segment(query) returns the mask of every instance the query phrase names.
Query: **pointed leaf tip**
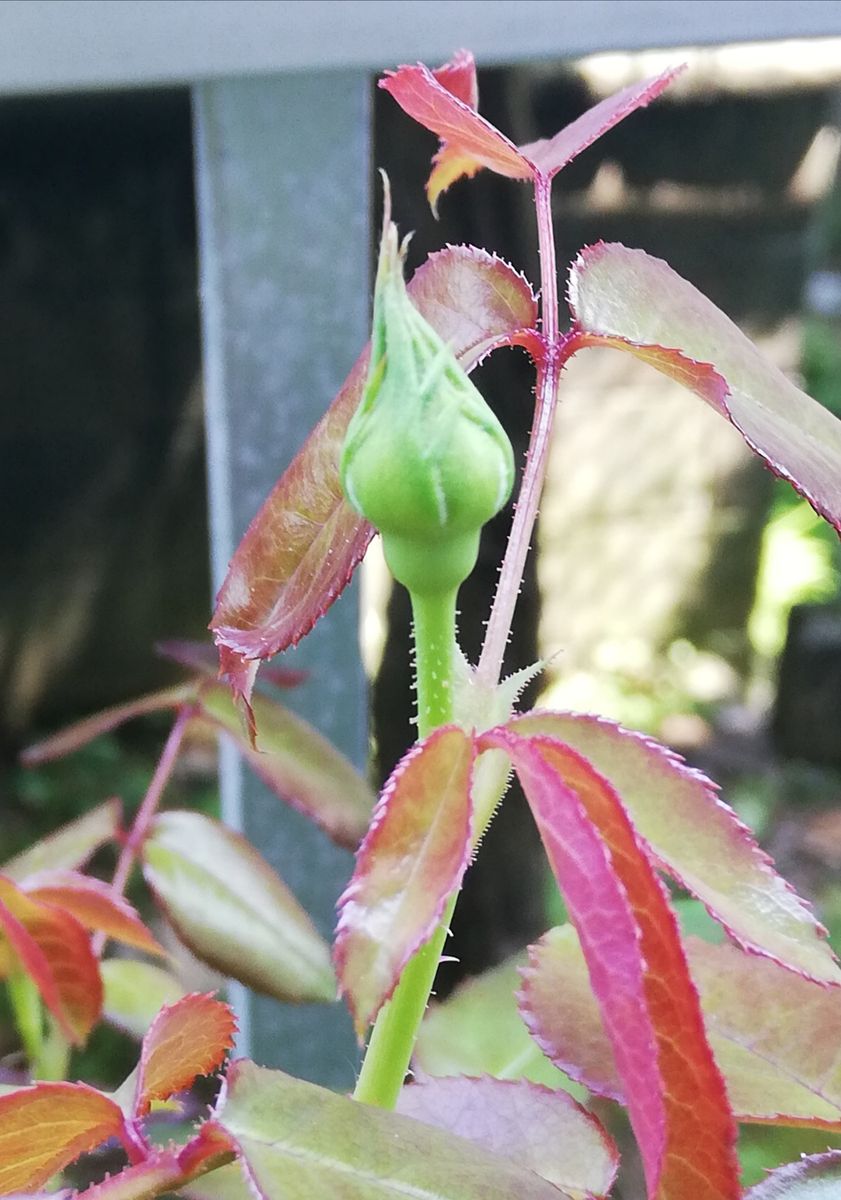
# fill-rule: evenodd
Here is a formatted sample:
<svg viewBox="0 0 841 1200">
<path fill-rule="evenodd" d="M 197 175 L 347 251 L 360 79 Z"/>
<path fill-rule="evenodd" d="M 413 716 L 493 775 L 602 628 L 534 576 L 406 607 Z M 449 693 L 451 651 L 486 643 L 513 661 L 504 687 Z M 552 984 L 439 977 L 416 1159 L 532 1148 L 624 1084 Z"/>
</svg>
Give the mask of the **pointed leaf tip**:
<svg viewBox="0 0 841 1200">
<path fill-rule="evenodd" d="M 152 1101 L 166 1099 L 190 1085 L 197 1076 L 209 1073 L 220 1065 L 227 1051 L 232 1048 L 237 1023 L 230 1007 L 209 994 L 194 993 L 186 996 L 161 1009 L 143 1040 L 137 1080 L 134 1115 L 142 1116 L 149 1112 Z"/>
<path fill-rule="evenodd" d="M 658 75 L 646 78 L 607 97 L 587 110 L 553 137 L 542 139 L 520 147 L 520 151 L 533 165 L 537 173 L 552 178 L 570 162 L 612 128 L 638 109 L 646 106 L 660 95 L 686 68 L 686 64 L 681 64 Z"/>
</svg>

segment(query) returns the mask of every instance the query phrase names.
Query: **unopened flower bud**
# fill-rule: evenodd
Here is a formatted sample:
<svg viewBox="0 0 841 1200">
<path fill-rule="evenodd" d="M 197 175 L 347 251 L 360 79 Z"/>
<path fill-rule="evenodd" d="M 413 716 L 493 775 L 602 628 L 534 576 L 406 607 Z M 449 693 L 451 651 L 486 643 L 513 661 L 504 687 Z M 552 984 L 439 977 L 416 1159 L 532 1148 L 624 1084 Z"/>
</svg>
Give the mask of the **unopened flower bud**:
<svg viewBox="0 0 841 1200">
<path fill-rule="evenodd" d="M 381 532 L 386 559 L 395 578 L 414 592 L 431 594 L 457 588 L 475 566 L 481 528 L 506 503 L 514 482 L 512 445 L 498 420 L 457 362 L 452 351 L 414 307 L 406 290 L 396 229 L 386 215 L 376 280 L 370 368 L 361 403 L 349 426 L 341 458 L 341 479 L 349 503 Z"/>
</svg>

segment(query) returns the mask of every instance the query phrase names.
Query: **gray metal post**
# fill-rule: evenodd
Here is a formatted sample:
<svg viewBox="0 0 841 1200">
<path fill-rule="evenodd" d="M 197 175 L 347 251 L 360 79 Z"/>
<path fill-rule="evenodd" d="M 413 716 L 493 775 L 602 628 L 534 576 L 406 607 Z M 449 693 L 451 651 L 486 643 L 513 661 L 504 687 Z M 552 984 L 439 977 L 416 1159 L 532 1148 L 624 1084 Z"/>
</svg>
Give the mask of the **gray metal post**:
<svg viewBox="0 0 841 1200">
<path fill-rule="evenodd" d="M 367 74 L 357 71 L 316 72 L 203 83 L 195 88 L 196 157 L 213 575 L 218 586 L 237 542 L 266 494 L 334 395 L 367 336 L 369 113 Z M 222 765 L 222 802 L 224 819 L 244 833 L 274 865 L 326 934 L 333 930 L 335 900 L 351 870 L 351 858 L 273 796 L 225 750 Z M 284 1006 L 236 988 L 232 997 L 242 1025 L 238 1051 L 324 1085 L 345 1088 L 352 1083 L 357 1055 L 348 1019 L 340 1006 Z M 289 694 L 289 702 L 361 766 L 366 750 L 366 698 L 357 647 L 357 601 L 353 587 L 288 659 L 312 672 L 309 683 Z"/>
</svg>

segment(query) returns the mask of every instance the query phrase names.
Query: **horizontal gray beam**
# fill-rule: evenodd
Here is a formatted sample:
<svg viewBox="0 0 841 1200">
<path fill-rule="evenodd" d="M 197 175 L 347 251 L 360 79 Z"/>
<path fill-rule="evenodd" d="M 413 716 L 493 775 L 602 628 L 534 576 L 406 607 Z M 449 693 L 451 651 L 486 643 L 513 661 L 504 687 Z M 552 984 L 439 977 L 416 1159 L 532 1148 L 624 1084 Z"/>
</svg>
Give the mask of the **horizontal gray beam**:
<svg viewBox="0 0 841 1200">
<path fill-rule="evenodd" d="M 296 70 L 356 67 L 375 70 L 404 61 L 444 61 L 457 47 L 468 46 L 483 64 L 572 57 L 595 51 L 841 35 L 841 1 L 825 0 L 549 0 L 178 0 L 0 0 L 0 94 L 193 83 L 218 78 Z"/>
</svg>

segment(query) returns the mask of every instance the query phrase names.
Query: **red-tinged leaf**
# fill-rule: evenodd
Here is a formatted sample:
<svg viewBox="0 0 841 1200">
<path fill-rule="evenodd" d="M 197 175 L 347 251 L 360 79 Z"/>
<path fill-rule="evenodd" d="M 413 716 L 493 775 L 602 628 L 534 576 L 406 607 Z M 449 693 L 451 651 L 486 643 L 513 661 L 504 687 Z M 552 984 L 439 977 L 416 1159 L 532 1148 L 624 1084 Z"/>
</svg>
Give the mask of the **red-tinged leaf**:
<svg viewBox="0 0 841 1200">
<path fill-rule="evenodd" d="M 65 910 L 70 913 L 87 929 L 104 933 L 120 942 L 151 954 L 165 956 L 166 952 L 143 923 L 134 908 L 109 885 L 95 878 L 72 871 L 54 870 L 42 872 L 27 879 L 22 888 L 32 898 Z"/>
<path fill-rule="evenodd" d="M 124 1123 L 123 1115 L 118 1105 L 101 1093 L 83 1083 L 41 1083 L 0 1097 L 0 1196 L 38 1188 L 81 1154 L 94 1148 L 111 1136 L 120 1136 Z"/>
<path fill-rule="evenodd" d="M 753 345 L 721 311 L 665 263 L 642 252 L 616 244 L 600 244 L 581 251 L 570 276 L 570 301 L 577 323 L 593 345 L 598 341 L 630 350 L 662 371 L 669 358 L 684 372 L 695 363 L 711 364 L 723 381 L 717 395 L 711 396 L 709 373 L 687 384 L 729 417 L 749 445 L 775 473 L 790 481 L 835 528 L 841 531 L 841 421 L 801 391 Z"/>
<path fill-rule="evenodd" d="M 421 64 L 400 66 L 396 71 L 388 71 L 379 85 L 389 92 L 408 115 L 439 136 L 441 143 L 427 187 L 428 198 L 434 212 L 440 193 L 462 175 L 472 175 L 483 166 L 509 178 L 529 179 L 533 173 L 531 165 L 513 143 L 476 111 L 478 93 L 475 82 L 475 68 L 471 54 L 462 50 L 454 60 L 433 72 Z"/>
<path fill-rule="evenodd" d="M 613 788 L 582 757 L 558 740 L 540 735 L 519 737 L 516 720 L 481 737 L 480 745 L 507 749 L 520 779 L 581 940 L 591 980 L 628 1099 L 629 1113 L 640 1147 L 650 1196 L 663 1200 L 737 1200 L 739 1194 L 734 1125 L 721 1078 L 705 1036 L 698 997 L 689 976 L 676 921 L 663 888 Z"/>
<path fill-rule="evenodd" d="M 766 1179 L 746 1193 L 744 1200 L 836 1200 L 841 1194 L 841 1151 L 836 1150 L 806 1158 L 796 1163 L 792 1163 L 771 1172 Z"/>
<path fill-rule="evenodd" d="M 228 674 L 238 658 L 249 660 L 268 658 L 300 640 L 342 591 L 372 538 L 372 528 L 346 504 L 339 481 L 338 462 L 348 423 L 359 402 L 367 372 L 367 349 L 359 358 L 335 400 L 318 423 L 249 526 L 232 559 L 218 598 L 211 626 L 218 644 L 229 651 Z"/>
<path fill-rule="evenodd" d="M 678 755 L 648 738 L 601 718 L 577 714 L 538 712 L 519 718 L 516 729 L 521 733 L 543 733 L 560 739 L 585 756 L 618 793 L 635 827 L 665 871 L 702 901 L 709 911 L 743 947 L 770 957 L 817 980 L 841 984 L 841 974 L 823 930 L 806 904 L 779 875 L 746 827 L 719 797 L 716 786 L 699 772 L 688 767 Z"/>
<path fill-rule="evenodd" d="M 221 729 L 234 740 L 239 751 L 252 769 L 276 795 L 315 821 L 340 845 L 356 848 L 370 821 L 375 795 L 367 782 L 348 760 L 308 723 L 271 698 L 260 695 L 253 696 L 253 709 L 258 729 L 258 747 L 253 750 L 229 690 L 225 685 L 207 683 L 201 690 L 198 702 L 200 712 L 212 723 L 214 729 Z"/>
<path fill-rule="evenodd" d="M 529 1034 L 517 1008 L 515 994 L 521 983 L 520 970 L 526 960 L 517 956 L 460 985 L 445 1001 L 432 1003 L 426 1013 L 418 1035 L 412 1063 L 426 1075 L 441 1076 L 466 1075 L 470 1076 L 489 1075 L 502 1079 L 524 1079 L 543 1084 L 553 1089 L 576 1087 L 544 1055 Z M 579 1098 L 584 1098 L 584 1091 L 578 1091 Z"/>
<path fill-rule="evenodd" d="M 197 813 L 173 811 L 158 815 L 143 848 L 144 876 L 181 940 L 204 962 L 264 994 L 294 1002 L 334 1000 L 335 984 L 328 948 L 307 915 L 270 866 L 243 837 L 214 820 Z"/>
<path fill-rule="evenodd" d="M 452 183 L 464 176 L 471 177 L 484 166 L 508 178 L 529 179 L 538 176 L 549 179 L 620 121 L 658 96 L 684 68 L 679 67 L 632 85 L 598 103 L 554 136 L 518 147 L 477 113 L 478 93 L 474 60 L 468 52 L 462 51 L 441 68 L 432 71 L 420 64 L 388 72 L 380 83 L 410 116 L 440 137 L 440 145 L 427 186 L 427 195 L 434 213 L 440 196 Z"/>
<path fill-rule="evenodd" d="M 22 763 L 27 766 L 35 766 L 58 759 L 74 752 L 104 734 L 135 718 L 162 710 L 175 709 L 192 700 L 197 686 L 195 682 L 187 682 L 109 708 L 73 724 L 43 740 L 26 748 L 20 755 Z"/>
<path fill-rule="evenodd" d="M 373 530 L 347 505 L 340 486 L 338 463 L 348 424 L 361 398 L 369 361 L 366 348 L 330 408 L 308 438 L 251 523 L 232 560 L 217 601 L 211 627 L 220 650 L 222 674 L 246 702 L 250 696 L 259 660 L 269 658 L 299 641 L 342 591 L 369 543 Z M 491 348 L 535 324 L 536 304 L 530 288 L 523 278 L 499 259 L 469 248 L 456 246 L 435 254 L 418 270 L 407 287 L 422 313 L 468 370 Z"/>
<path fill-rule="evenodd" d="M 535 357 L 543 351 L 536 328 L 538 317 L 537 301 L 529 281 L 506 261 L 480 248 L 453 245 L 432 253 L 413 277 L 408 289 L 413 302 L 429 324 L 455 347 L 462 367 L 469 371 L 495 348 L 505 345 L 522 345 Z"/>
<path fill-rule="evenodd" d="M 520 153 L 532 163 L 536 173 L 551 178 L 570 162 L 612 128 L 636 110 L 646 106 L 663 92 L 686 67 L 682 65 L 631 85 L 608 97 L 586 111 L 553 137 L 539 140 L 520 147 Z"/>
<path fill-rule="evenodd" d="M 236 1151 L 229 1134 L 214 1121 L 210 1120 L 205 1122 L 200 1128 L 196 1136 L 180 1149 L 178 1157 L 182 1172 L 192 1177 L 218 1167 L 227 1162 Z"/>
<path fill-rule="evenodd" d="M 73 869 L 82 866 L 101 845 L 115 838 L 120 826 L 121 806 L 117 799 L 111 799 L 64 826 L 7 862 L 0 869 L 2 874 L 15 881 L 20 881 L 39 871 L 55 869 Z"/>
<path fill-rule="evenodd" d="M 64 1035 L 75 1044 L 83 1044 L 100 1016 L 102 1004 L 102 986 L 97 960 L 92 951 L 89 938 L 82 925 L 69 913 L 29 897 L 9 880 L 0 877 L 0 931 L 23 968 L 35 982 L 46 1006 L 56 1019 Z"/>
<path fill-rule="evenodd" d="M 462 1137 L 510 1159 L 564 1190 L 574 1200 L 605 1196 L 613 1184 L 618 1164 L 618 1151 L 598 1121 L 566 1093 L 523 1081 L 480 1078 L 453 1077 L 424 1080 L 403 1088 L 396 1109 L 400 1113 Z"/>
<path fill-rule="evenodd" d="M 530 1171 L 465 1140 L 406 1117 L 363 1104 L 298 1079 L 240 1060 L 232 1065 L 217 1122 L 234 1138 L 253 1194 L 263 1200 L 313 1200 L 317 1197 L 340 1197 L 345 1200 L 459 1200 L 559 1200 L 564 1194 Z"/>
<path fill-rule="evenodd" d="M 133 1036 L 142 1039 L 160 1009 L 175 1002 L 185 994 L 185 990 L 175 977 L 157 965 L 126 958 L 108 958 L 101 962 L 100 967 L 104 990 L 103 1018 Z"/>
<path fill-rule="evenodd" d="M 771 961 L 744 954 L 732 945 L 714 945 L 689 937 L 685 946 L 692 976 L 699 991 L 710 1044 L 725 1080 L 731 1106 L 738 1121 L 841 1129 L 841 1063 L 837 1057 L 841 1037 L 841 994 L 794 974 Z M 531 964 L 525 973 L 521 1001 L 531 1026 L 546 1054 L 592 1091 L 622 1101 L 625 1094 L 588 980 L 585 960 L 571 925 L 550 931 L 531 951 Z"/>
<path fill-rule="evenodd" d="M 137 1083 L 135 1115 L 142 1116 L 149 1112 L 152 1101 L 165 1099 L 189 1086 L 197 1076 L 207 1074 L 218 1067 L 233 1044 L 236 1022 L 231 1007 L 208 994 L 191 994 L 162 1009 L 143 1039 Z"/>
<path fill-rule="evenodd" d="M 475 753 L 473 739 L 458 727 L 444 726 L 411 750 L 394 771 L 378 802 L 369 831 L 358 852 L 355 872 L 339 903 L 339 920 L 334 954 L 342 992 L 347 996 L 360 1036 L 391 995 L 408 960 L 435 932 L 450 894 L 458 887 L 471 856 L 471 779 Z"/>
</svg>

